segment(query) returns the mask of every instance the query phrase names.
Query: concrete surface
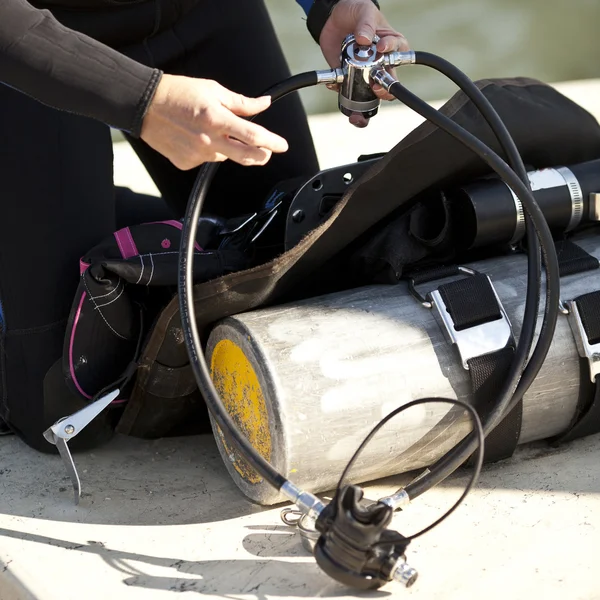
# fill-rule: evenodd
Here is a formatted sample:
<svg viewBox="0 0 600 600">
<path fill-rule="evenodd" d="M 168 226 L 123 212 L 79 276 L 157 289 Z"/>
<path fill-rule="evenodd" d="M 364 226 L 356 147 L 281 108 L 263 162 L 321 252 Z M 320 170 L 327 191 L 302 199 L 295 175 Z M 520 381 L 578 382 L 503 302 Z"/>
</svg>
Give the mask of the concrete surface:
<svg viewBox="0 0 600 600">
<path fill-rule="evenodd" d="M 38 455 L 13 438 L 1 440 L 0 513 L 0 596 L 1 600 L 121 600 L 167 600 L 179 592 L 190 591 L 211 598 L 269 599 L 274 598 L 355 597 L 350 591 L 327 578 L 301 546 L 297 535 L 279 521 L 279 508 L 264 510 L 244 500 L 228 477 L 211 436 L 148 442 L 118 437 L 94 454 L 75 457 L 81 472 L 84 496 L 78 508 L 72 504 L 72 491 L 58 458 Z M 468 598 L 504 599 L 589 600 L 600 598 L 596 564 L 600 547 L 600 435 L 571 444 L 556 452 L 540 444 L 523 448 L 507 463 L 487 467 L 477 488 L 458 512 L 434 531 L 413 542 L 408 552 L 409 563 L 420 571 L 420 580 L 408 591 L 393 584 L 369 597 L 385 597 L 393 593 L 419 599 L 443 598 L 449 600 Z M 439 516 L 458 496 L 467 479 L 465 472 L 421 498 L 395 518 L 394 526 L 406 534 L 413 533 Z M 369 487 L 367 496 L 374 498 L 389 493 L 402 477 Z"/>
<path fill-rule="evenodd" d="M 75 508 L 69 481 L 58 457 L 37 454 L 12 437 L 0 438 L 0 600 L 166 600 L 186 591 L 210 598 L 265 599 L 357 596 L 324 575 L 300 545 L 297 535 L 279 521 L 279 508 L 266 510 L 246 502 L 228 476 L 211 435 L 192 438 L 146 441 L 117 437 L 97 452 L 76 456 L 84 492 L 81 504 Z M 600 436 L 595 436 L 552 450 L 542 443 L 522 447 L 511 460 L 485 468 L 478 486 L 460 510 L 439 527 L 411 544 L 407 559 L 420 573 L 420 578 L 410 591 L 391 585 L 378 592 L 358 595 L 376 598 L 398 595 L 406 598 L 457 600 L 463 598 L 573 600 L 600 600 L 600 581 L 595 567 L 600 553 Z M 400 108 L 389 108 L 363 132 L 346 126 L 341 115 L 314 116 L 311 123 L 323 167 L 353 161 L 358 153 L 387 150 L 420 121 Z M 416 501 L 393 521 L 403 534 L 412 534 L 439 516 L 455 500 L 468 479 L 464 471 Z M 126 145 L 117 146 L 115 155 L 116 183 L 149 193 L 157 192 Z M 571 97 L 600 117 L 600 82 L 577 82 L 560 87 Z M 369 486 L 366 494 L 374 499 L 393 491 L 404 479 L 394 478 Z"/>
</svg>

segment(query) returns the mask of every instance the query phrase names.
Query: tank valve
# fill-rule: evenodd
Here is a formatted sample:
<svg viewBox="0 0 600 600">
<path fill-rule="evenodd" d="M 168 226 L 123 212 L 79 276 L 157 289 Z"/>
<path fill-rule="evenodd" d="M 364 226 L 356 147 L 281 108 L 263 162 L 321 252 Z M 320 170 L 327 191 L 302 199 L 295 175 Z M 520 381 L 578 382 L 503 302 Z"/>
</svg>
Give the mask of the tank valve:
<svg viewBox="0 0 600 600">
<path fill-rule="evenodd" d="M 380 100 L 373 91 L 371 84 L 371 73 L 375 70 L 410 64 L 414 64 L 416 59 L 413 51 L 402 52 L 380 53 L 377 49 L 378 38 L 369 46 L 364 46 L 357 44 L 354 36 L 350 35 L 343 42 L 341 54 L 341 66 L 344 74 L 344 78 L 339 90 L 338 105 L 340 110 L 344 115 L 349 116 L 353 113 L 359 113 L 368 119 L 376 115 L 380 105 Z"/>
<path fill-rule="evenodd" d="M 415 64 L 416 56 L 414 51 L 395 51 L 383 54 L 377 51 L 377 35 L 372 44 L 364 46 L 357 44 L 354 35 L 348 35 L 342 45 L 340 58 L 341 68 L 317 71 L 318 84 L 339 85 L 338 105 L 339 109 L 344 115 L 349 117 L 354 113 L 359 113 L 368 119 L 375 116 L 378 112 L 380 100 L 372 90 L 373 74 L 383 75 L 389 69 L 399 66 Z M 396 81 L 391 77 L 390 82 Z"/>
</svg>

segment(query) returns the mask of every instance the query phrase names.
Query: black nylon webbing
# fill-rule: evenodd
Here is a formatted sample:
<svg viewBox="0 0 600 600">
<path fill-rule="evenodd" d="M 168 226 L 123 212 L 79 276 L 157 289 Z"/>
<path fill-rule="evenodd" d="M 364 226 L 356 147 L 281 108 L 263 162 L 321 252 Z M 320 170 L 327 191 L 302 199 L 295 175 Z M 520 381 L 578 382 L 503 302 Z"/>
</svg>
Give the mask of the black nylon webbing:
<svg viewBox="0 0 600 600">
<path fill-rule="evenodd" d="M 499 304 L 490 281 L 487 276 L 478 273 L 460 280 L 443 285 L 439 287 L 440 294 L 454 323 L 455 329 L 458 331 L 500 319 L 502 316 Z M 472 385 L 473 403 L 480 417 L 484 419 L 490 414 L 514 355 L 514 347 L 510 345 L 502 349 L 467 360 Z M 484 458 L 486 462 L 494 462 L 512 456 L 518 444 L 522 423 L 522 402 L 519 402 L 515 407 L 486 438 L 485 453 Z"/>
<path fill-rule="evenodd" d="M 589 375 L 589 367 L 586 359 L 580 360 L 580 388 L 578 401 L 576 411 L 566 431 L 555 437 L 550 442 L 553 446 L 572 441 L 576 439 L 595 434 L 600 432 L 600 382 L 597 377 L 595 383 L 591 383 Z"/>
<path fill-rule="evenodd" d="M 440 286 L 439 291 L 448 311 L 454 322 L 455 328 L 458 331 L 481 324 L 500 319 L 501 315 L 497 300 L 488 278 L 482 274 L 477 274 Z"/>
<path fill-rule="evenodd" d="M 580 438 L 595 434 L 600 432 L 600 383 L 597 377 L 594 385 L 590 384 L 582 387 L 575 417 L 569 429 L 556 440 L 556 443 L 565 443 Z M 584 380 L 582 377 L 582 384 Z"/>
<path fill-rule="evenodd" d="M 600 432 L 600 378 L 596 377 L 594 384 L 591 383 L 587 358 L 582 358 L 580 363 L 581 367 L 580 390 L 576 412 L 569 426 L 565 432 L 553 440 L 556 445 Z M 600 342 L 600 291 L 595 291 L 579 296 L 575 301 L 589 344 L 596 344 Z"/>
<path fill-rule="evenodd" d="M 490 414 L 499 390 L 514 357 L 514 348 L 510 346 L 498 351 L 471 359 L 468 362 L 474 397 L 474 405 L 480 417 L 484 419 Z M 518 444 L 522 423 L 522 402 L 519 402 L 486 438 L 484 461 L 489 462 L 495 462 L 512 456 Z"/>
<path fill-rule="evenodd" d="M 561 277 L 591 270 L 598 269 L 600 265 L 599 260 L 569 240 L 562 240 L 555 243 L 559 267 L 559 272 Z"/>
<path fill-rule="evenodd" d="M 575 301 L 586 333 L 590 344 L 595 344 L 600 342 L 600 290 L 579 296 Z"/>
<path fill-rule="evenodd" d="M 408 278 L 413 280 L 415 284 L 426 283 L 435 280 L 453 276 L 460 273 L 458 266 L 455 265 L 451 266 L 438 266 L 423 270 L 419 270 L 412 272 L 408 275 Z"/>
</svg>

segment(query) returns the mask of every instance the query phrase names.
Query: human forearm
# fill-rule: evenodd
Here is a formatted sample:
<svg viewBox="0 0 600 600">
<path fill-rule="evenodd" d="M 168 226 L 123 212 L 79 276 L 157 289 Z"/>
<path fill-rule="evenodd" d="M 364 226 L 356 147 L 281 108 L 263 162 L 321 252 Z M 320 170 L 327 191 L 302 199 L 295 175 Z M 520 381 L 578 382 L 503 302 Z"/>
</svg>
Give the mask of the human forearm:
<svg viewBox="0 0 600 600">
<path fill-rule="evenodd" d="M 161 75 L 160 71 L 142 65 L 82 34 L 69 30 L 56 21 L 50 12 L 35 9 L 24 0 L 0 0 L 0 81 L 54 108 L 90 117 L 138 136 L 140 132 L 143 116 Z"/>
</svg>

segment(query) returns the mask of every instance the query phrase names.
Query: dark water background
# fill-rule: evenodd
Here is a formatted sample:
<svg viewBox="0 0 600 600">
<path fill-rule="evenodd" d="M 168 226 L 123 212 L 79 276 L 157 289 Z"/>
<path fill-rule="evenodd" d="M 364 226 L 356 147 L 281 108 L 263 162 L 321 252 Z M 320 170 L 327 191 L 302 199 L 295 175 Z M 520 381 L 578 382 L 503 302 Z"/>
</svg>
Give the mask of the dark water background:
<svg viewBox="0 0 600 600">
<path fill-rule="evenodd" d="M 552 82 L 600 77 L 600 0 L 379 0 L 382 8 L 392 25 L 405 35 L 415 50 L 424 50 L 441 55 L 458 66 L 472 78 L 526 76 Z M 323 57 L 306 30 L 302 11 L 293 0 L 266 0 L 293 73 L 326 67 Z M 427 99 L 446 98 L 456 89 L 437 74 L 422 67 L 405 67 L 399 73 L 403 81 L 411 90 Z M 309 114 L 336 110 L 336 94 L 321 88 L 301 93 Z"/>
</svg>

